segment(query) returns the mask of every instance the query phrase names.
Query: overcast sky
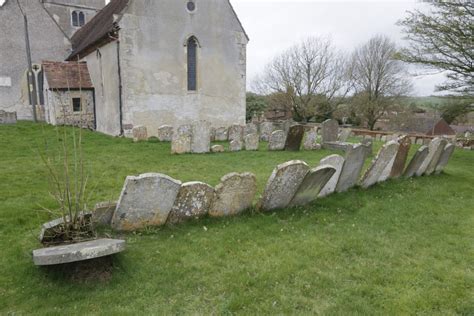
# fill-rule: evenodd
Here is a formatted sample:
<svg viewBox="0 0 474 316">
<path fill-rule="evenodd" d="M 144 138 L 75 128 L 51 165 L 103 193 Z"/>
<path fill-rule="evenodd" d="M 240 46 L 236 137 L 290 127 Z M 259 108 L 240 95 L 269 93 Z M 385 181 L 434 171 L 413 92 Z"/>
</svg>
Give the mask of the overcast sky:
<svg viewBox="0 0 474 316">
<path fill-rule="evenodd" d="M 382 0 L 372 1 L 347 1 L 329 0 L 325 1 L 313 0 L 231 0 L 232 3 L 250 38 L 247 60 L 248 66 L 248 82 L 250 83 L 254 76 L 262 71 L 266 63 L 272 59 L 275 55 L 301 40 L 311 36 L 330 36 L 337 47 L 346 51 L 350 51 L 376 34 L 385 34 L 398 43 L 403 45 L 403 35 L 400 28 L 395 23 L 400 19 L 406 16 L 406 11 L 416 9 L 426 5 L 413 0 L 386 1 Z M 414 88 L 414 95 L 423 96 L 433 94 L 435 85 L 443 81 L 443 75 L 413 77 Z"/>
</svg>

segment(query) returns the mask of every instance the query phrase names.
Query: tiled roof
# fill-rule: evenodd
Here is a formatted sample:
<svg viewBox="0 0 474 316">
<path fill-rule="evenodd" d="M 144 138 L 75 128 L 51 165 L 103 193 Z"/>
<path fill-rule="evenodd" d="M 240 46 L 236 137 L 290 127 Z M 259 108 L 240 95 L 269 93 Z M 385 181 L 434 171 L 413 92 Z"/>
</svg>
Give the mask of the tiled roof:
<svg viewBox="0 0 474 316">
<path fill-rule="evenodd" d="M 61 62 L 43 61 L 42 66 L 50 89 L 91 89 L 93 86 L 88 70 L 86 62 Z"/>
<path fill-rule="evenodd" d="M 114 15 L 120 14 L 125 9 L 129 2 L 129 0 L 113 0 L 93 17 L 94 18 L 76 32 L 71 39 L 73 51 L 67 60 L 75 60 L 76 56 L 82 57 L 87 54 L 95 48 L 100 46 L 113 40 L 109 35 L 119 29 L 114 20 Z"/>
</svg>

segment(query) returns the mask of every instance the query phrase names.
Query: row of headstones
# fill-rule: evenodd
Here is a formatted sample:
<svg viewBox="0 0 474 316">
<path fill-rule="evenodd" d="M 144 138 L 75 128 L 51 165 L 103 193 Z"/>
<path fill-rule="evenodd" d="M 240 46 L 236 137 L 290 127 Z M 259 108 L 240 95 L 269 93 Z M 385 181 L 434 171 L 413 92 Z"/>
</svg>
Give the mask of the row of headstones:
<svg viewBox="0 0 474 316">
<path fill-rule="evenodd" d="M 15 112 L 8 112 L 1 110 L 0 111 L 0 124 L 16 124 L 17 122 L 17 113 Z"/>
<path fill-rule="evenodd" d="M 332 155 L 321 160 L 319 166 L 312 169 L 303 161 L 295 160 L 280 165 L 275 168 L 266 185 L 263 195 L 257 204 L 257 208 L 263 211 L 269 211 L 297 205 L 306 205 L 318 198 L 327 196 L 335 192 L 344 192 L 357 185 L 367 188 L 377 183 L 392 178 L 429 175 L 443 171 L 454 150 L 454 145 L 441 138 L 434 139 L 429 146 L 422 146 L 416 153 L 406 168 L 407 155 L 411 145 L 409 138 L 401 137 L 396 141 L 391 141 L 383 146 L 361 179 L 360 175 L 367 156 L 367 151 L 362 144 L 353 145 L 344 156 Z M 113 228 L 120 231 L 131 231 L 148 226 L 160 226 L 168 223 L 175 224 L 189 219 L 207 216 L 220 217 L 236 215 L 252 207 L 257 188 L 256 177 L 250 173 L 232 173 L 223 177 L 218 185 L 214 188 L 202 182 L 192 182 L 184 183 L 162 174 L 144 174 L 137 177 L 133 176 L 127 177 L 116 209 L 112 217 L 111 223 Z"/>
<path fill-rule="evenodd" d="M 229 129 L 224 128 L 220 128 L 213 130 L 208 122 L 201 121 L 191 125 L 184 125 L 180 126 L 176 129 L 170 126 L 161 126 L 158 132 L 158 139 L 161 141 L 171 141 L 171 152 L 175 154 L 192 153 L 223 152 L 226 149 L 221 145 L 215 145 L 211 147 L 211 141 L 216 140 L 222 140 L 226 139 L 230 140 L 230 151 L 239 151 L 244 149 L 251 151 L 258 150 L 260 141 L 264 140 L 268 141 L 268 150 L 272 151 L 285 150 L 299 151 L 302 145 L 305 150 L 313 150 L 320 149 L 321 145 L 318 142 L 318 128 L 314 127 L 307 129 L 301 125 L 295 125 L 288 127 L 288 131 L 282 130 L 278 130 L 272 131 L 269 135 L 265 134 L 259 134 L 256 128 L 248 129 L 250 128 L 238 125 L 231 126 Z M 133 129 L 134 141 L 147 140 L 146 127 L 138 126 Z M 324 135 L 324 125 L 322 129 Z"/>
</svg>

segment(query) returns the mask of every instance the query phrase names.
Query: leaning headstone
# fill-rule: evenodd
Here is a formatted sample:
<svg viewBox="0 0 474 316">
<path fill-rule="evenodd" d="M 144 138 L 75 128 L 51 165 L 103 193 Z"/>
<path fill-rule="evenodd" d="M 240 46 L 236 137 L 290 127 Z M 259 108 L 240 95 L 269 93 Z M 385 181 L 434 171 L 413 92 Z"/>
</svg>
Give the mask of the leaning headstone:
<svg viewBox="0 0 474 316">
<path fill-rule="evenodd" d="M 256 133 L 252 133 L 254 134 L 249 134 L 245 136 L 245 149 L 248 151 L 257 151 L 259 147 L 259 135 Z"/>
<path fill-rule="evenodd" d="M 447 145 L 446 146 L 440 158 L 437 166 L 436 167 L 435 172 L 436 174 L 440 174 L 448 164 L 449 160 L 454 152 L 455 148 L 455 145 L 451 143 Z"/>
<path fill-rule="evenodd" d="M 165 125 L 158 128 L 158 140 L 164 142 L 170 142 L 172 141 L 173 133 L 173 127 L 168 125 Z"/>
<path fill-rule="evenodd" d="M 220 145 L 215 145 L 211 147 L 211 152 L 216 153 L 220 153 L 225 152 L 225 150 L 224 146 Z"/>
<path fill-rule="evenodd" d="M 144 126 L 135 126 L 132 130 L 133 137 L 133 141 L 136 142 L 142 141 L 146 141 L 148 138 L 147 132 L 147 128 Z"/>
<path fill-rule="evenodd" d="M 321 190 L 319 194 L 319 197 L 324 197 L 334 193 L 344 164 L 344 159 L 342 156 L 338 155 L 332 155 L 325 158 L 324 158 L 320 161 L 320 165 L 328 165 L 332 167 L 336 170 L 334 174 L 327 183 Z"/>
<path fill-rule="evenodd" d="M 304 126 L 300 125 L 294 125 L 289 128 L 289 130 L 288 134 L 286 138 L 285 146 L 285 150 L 290 151 L 299 151 L 300 149 L 304 134 Z"/>
<path fill-rule="evenodd" d="M 173 133 L 171 151 L 174 154 L 182 154 L 191 152 L 192 129 L 192 125 L 182 125 L 177 128 Z"/>
<path fill-rule="evenodd" d="M 163 174 L 158 174 L 151 173 L 138 176 L 130 176 L 126 178 L 125 184 L 122 190 L 118 204 L 112 220 L 112 226 L 115 230 L 122 231 L 131 231 L 149 226 L 160 226 L 165 224 L 181 186 L 181 182 Z"/>
<path fill-rule="evenodd" d="M 339 141 L 342 142 L 347 142 L 347 141 L 350 136 L 352 132 L 352 130 L 347 128 L 346 128 L 344 129 L 343 129 L 339 136 Z"/>
<path fill-rule="evenodd" d="M 220 184 L 215 187 L 215 196 L 209 212 L 210 217 L 220 217 L 236 215 L 252 207 L 253 201 L 254 200 L 257 188 L 255 175 L 251 173 L 246 173 L 240 174 L 236 173 L 232 173 L 225 176 L 221 179 Z"/>
<path fill-rule="evenodd" d="M 206 153 L 210 152 L 211 136 L 211 128 L 210 123 L 204 121 L 200 121 L 193 124 L 192 130 L 191 153 Z"/>
<path fill-rule="evenodd" d="M 270 137 L 268 145 L 268 149 L 269 151 L 273 151 L 284 150 L 285 146 L 286 139 L 286 135 L 284 131 L 280 130 L 277 130 L 272 133 Z"/>
<path fill-rule="evenodd" d="M 321 134 L 322 138 L 322 144 L 326 143 L 327 142 L 337 142 L 338 138 L 338 130 L 339 126 L 337 121 L 335 120 L 330 119 L 330 120 L 323 121 L 321 130 L 322 130 Z"/>
<path fill-rule="evenodd" d="M 406 136 L 402 136 L 398 138 L 398 142 L 400 146 L 394 161 L 390 175 L 391 178 L 398 178 L 402 175 L 405 168 L 406 163 L 409 151 L 411 147 L 412 141 L 410 137 Z"/>
<path fill-rule="evenodd" d="M 183 184 L 180 189 L 173 206 L 168 217 L 167 223 L 172 224 L 176 224 L 191 219 L 198 219 L 207 215 L 214 197 L 214 188 L 202 182 L 189 182 Z"/>
<path fill-rule="evenodd" d="M 429 147 L 424 145 L 419 148 L 404 171 L 404 177 L 408 178 L 413 177 L 420 168 L 423 163 L 428 155 Z"/>
<path fill-rule="evenodd" d="M 429 175 L 430 174 L 434 171 L 441 155 L 447 143 L 447 141 L 441 138 L 437 137 L 430 142 L 428 147 L 429 147 L 428 155 L 416 173 L 417 176 L 421 176 L 425 174 Z M 428 168 L 434 165 L 433 169 L 432 169 L 431 173 L 428 173 Z"/>
<path fill-rule="evenodd" d="M 372 141 L 367 139 L 363 139 L 362 142 L 362 144 L 365 148 L 367 152 L 367 156 L 371 156 L 373 153 L 373 143 Z"/>
<path fill-rule="evenodd" d="M 303 144 L 303 148 L 306 150 L 316 150 L 321 148 L 320 144 L 317 143 L 317 135 L 318 137 L 317 131 L 317 127 L 314 127 L 307 131 L 306 131 Z"/>
<path fill-rule="evenodd" d="M 268 142 L 270 139 L 271 135 L 274 130 L 274 126 L 272 122 L 262 122 L 260 126 L 260 140 Z"/>
<path fill-rule="evenodd" d="M 263 196 L 259 204 L 261 209 L 266 211 L 283 208 L 287 207 L 295 195 L 299 187 L 303 181 L 306 175 L 309 171 L 309 167 L 305 162 L 297 160 L 292 161 L 280 165 L 275 168 L 267 183 Z"/>
<path fill-rule="evenodd" d="M 244 136 L 250 134 L 258 134 L 258 128 L 257 124 L 253 123 L 247 123 L 244 130 Z"/>
<path fill-rule="evenodd" d="M 228 139 L 228 129 L 224 127 L 220 127 L 216 129 L 215 136 L 215 140 L 218 141 L 227 141 Z"/>
<path fill-rule="evenodd" d="M 448 141 L 445 139 L 441 139 L 438 146 L 435 151 L 431 160 L 425 172 L 426 175 L 430 175 L 434 173 L 444 152 L 444 150 L 448 144 Z"/>
<path fill-rule="evenodd" d="M 94 226 L 102 226 L 106 227 L 111 225 L 112 218 L 115 211 L 117 207 L 117 203 L 116 201 L 114 202 L 105 202 L 97 203 L 94 208 L 94 210 L 92 213 L 92 222 Z"/>
<path fill-rule="evenodd" d="M 88 260 L 112 255 L 124 251 L 126 247 L 126 243 L 125 240 L 106 239 L 97 239 L 95 240 L 72 244 L 63 245 L 59 246 L 39 249 L 33 251 L 33 260 L 35 265 L 40 266 L 46 266 L 64 264 Z"/>
<path fill-rule="evenodd" d="M 229 128 L 228 133 L 228 139 L 229 141 L 236 140 L 242 141 L 243 139 L 244 127 L 240 125 L 233 125 Z"/>
<path fill-rule="evenodd" d="M 387 168 L 394 160 L 397 154 L 399 147 L 399 143 L 395 141 L 390 141 L 383 145 L 379 152 L 362 178 L 361 185 L 363 188 L 367 188 L 375 184 L 381 180 L 383 173 Z"/>
<path fill-rule="evenodd" d="M 321 190 L 328 182 L 335 173 L 336 169 L 329 165 L 322 165 L 310 170 L 305 177 L 303 181 L 299 187 L 295 195 L 290 203 L 290 206 L 302 206 L 310 203 L 316 199 Z"/>
<path fill-rule="evenodd" d="M 230 144 L 229 148 L 231 152 L 237 152 L 242 150 L 243 145 L 241 140 L 235 139 L 231 141 Z"/>
<path fill-rule="evenodd" d="M 360 144 L 356 144 L 349 149 L 346 154 L 345 161 L 336 189 L 337 192 L 344 192 L 356 185 L 359 179 L 359 177 L 367 157 L 367 150 L 364 145 Z"/>
</svg>

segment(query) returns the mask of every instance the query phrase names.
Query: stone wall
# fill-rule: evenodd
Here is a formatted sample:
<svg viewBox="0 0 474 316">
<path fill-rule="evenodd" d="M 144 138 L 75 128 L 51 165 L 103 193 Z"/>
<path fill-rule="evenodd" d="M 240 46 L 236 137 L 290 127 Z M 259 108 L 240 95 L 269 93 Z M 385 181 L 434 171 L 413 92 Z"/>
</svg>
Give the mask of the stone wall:
<svg viewBox="0 0 474 316">
<path fill-rule="evenodd" d="M 73 90 L 69 91 L 59 90 L 47 91 L 46 106 L 45 105 L 46 113 L 46 121 L 53 125 L 64 125 L 79 126 L 85 128 L 94 129 L 94 91 L 90 90 L 82 90 L 84 91 Z M 82 98 L 82 110 L 79 112 L 73 112 L 72 98 Z"/>
</svg>

